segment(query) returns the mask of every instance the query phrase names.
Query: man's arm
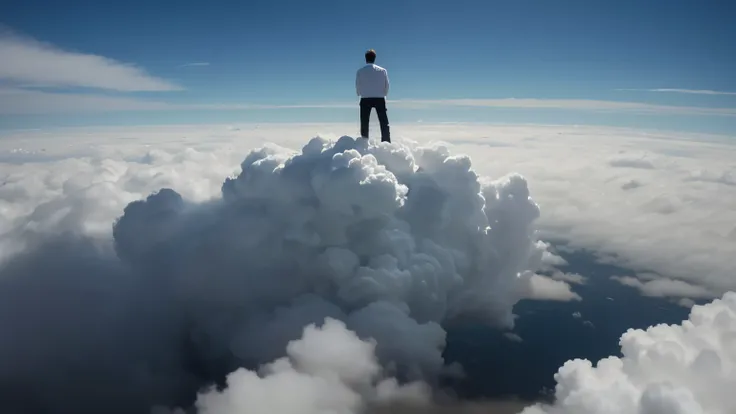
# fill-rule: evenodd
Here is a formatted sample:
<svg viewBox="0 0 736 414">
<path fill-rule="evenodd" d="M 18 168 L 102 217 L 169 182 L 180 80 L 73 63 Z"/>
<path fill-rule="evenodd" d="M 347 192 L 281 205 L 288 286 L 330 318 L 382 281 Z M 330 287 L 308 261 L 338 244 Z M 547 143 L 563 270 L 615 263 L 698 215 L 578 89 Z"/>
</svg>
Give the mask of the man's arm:
<svg viewBox="0 0 736 414">
<path fill-rule="evenodd" d="M 384 95 L 387 96 L 390 88 L 390 84 L 388 74 L 386 70 L 384 70 L 384 76 L 385 80 L 384 89 Z"/>
<path fill-rule="evenodd" d="M 356 94 L 357 96 L 361 96 L 360 95 L 359 78 L 360 72 L 356 72 L 355 82 Z"/>
</svg>

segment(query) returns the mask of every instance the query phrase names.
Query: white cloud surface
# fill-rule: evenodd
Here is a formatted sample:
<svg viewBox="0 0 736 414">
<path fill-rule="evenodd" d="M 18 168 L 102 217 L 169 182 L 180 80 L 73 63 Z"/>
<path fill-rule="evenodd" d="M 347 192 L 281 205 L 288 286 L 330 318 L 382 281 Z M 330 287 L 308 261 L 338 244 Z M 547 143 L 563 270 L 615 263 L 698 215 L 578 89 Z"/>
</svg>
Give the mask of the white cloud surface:
<svg viewBox="0 0 736 414">
<path fill-rule="evenodd" d="M 733 391 L 736 387 L 736 293 L 731 292 L 709 304 L 693 307 L 689 318 L 680 325 L 657 325 L 644 330 L 629 330 L 621 338 L 622 357 L 607 357 L 593 365 L 590 360 L 569 360 L 556 374 L 555 404 L 551 406 L 539 405 L 525 409 L 521 414 L 607 414 L 630 413 L 655 414 L 724 414 L 736 412 L 736 397 Z"/>
<path fill-rule="evenodd" d="M 53 87 L 83 87 L 126 92 L 137 91 L 166 91 L 181 90 L 180 86 L 148 74 L 144 70 L 133 65 L 117 61 L 103 56 L 75 51 L 69 51 L 3 30 L 0 35 L 0 79 L 17 83 Z"/>
<path fill-rule="evenodd" d="M 375 346 L 372 341 L 362 340 L 339 321 L 327 317 L 322 326 L 310 325 L 304 328 L 302 338 L 290 342 L 286 348 L 287 356 L 264 365 L 257 372 L 242 368 L 230 373 L 227 378 L 227 388 L 221 391 L 212 388 L 199 393 L 195 405 L 199 414 L 272 414 L 312 414 L 333 413 L 356 414 L 364 412 L 365 408 L 399 402 L 415 404 L 429 403 L 429 390 L 425 383 L 418 382 L 400 386 L 395 378 L 384 377 L 374 351 Z M 166 413 L 167 409 L 157 409 L 158 413 Z"/>
</svg>

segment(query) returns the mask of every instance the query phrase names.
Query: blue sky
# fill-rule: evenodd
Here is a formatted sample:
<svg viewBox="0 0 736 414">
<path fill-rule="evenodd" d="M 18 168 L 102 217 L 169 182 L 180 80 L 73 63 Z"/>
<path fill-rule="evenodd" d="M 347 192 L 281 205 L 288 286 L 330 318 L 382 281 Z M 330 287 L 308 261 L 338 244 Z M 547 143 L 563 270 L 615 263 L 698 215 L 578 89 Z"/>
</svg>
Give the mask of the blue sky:
<svg viewBox="0 0 736 414">
<path fill-rule="evenodd" d="M 30 0 L 0 5 L 0 22 L 4 29 L 0 54 L 0 128 L 27 128 L 62 125 L 207 122 L 356 121 L 354 74 L 367 47 L 378 50 L 378 63 L 388 68 L 392 86 L 390 113 L 394 122 L 455 121 L 526 123 L 587 123 L 736 133 L 736 54 L 734 50 L 736 7 L 725 1 L 492 1 L 376 0 L 369 2 L 338 0 L 308 2 L 288 0 L 207 3 L 191 0 L 175 2 L 70 0 L 62 2 Z M 251 105 L 276 106 L 256 109 Z"/>
</svg>

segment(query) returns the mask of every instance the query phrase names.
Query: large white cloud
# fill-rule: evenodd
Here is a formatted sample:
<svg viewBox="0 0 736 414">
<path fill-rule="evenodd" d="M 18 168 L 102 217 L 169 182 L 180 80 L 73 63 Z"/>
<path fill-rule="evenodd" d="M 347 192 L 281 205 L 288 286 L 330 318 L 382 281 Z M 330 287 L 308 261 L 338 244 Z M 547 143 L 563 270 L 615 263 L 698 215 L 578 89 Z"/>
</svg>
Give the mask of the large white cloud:
<svg viewBox="0 0 736 414">
<path fill-rule="evenodd" d="M 361 413 L 371 406 L 379 406 L 399 402 L 416 405 L 429 403 L 430 389 L 422 382 L 401 385 L 393 378 L 384 376 L 374 352 L 375 343 L 362 340 L 339 321 L 327 317 L 321 327 L 311 324 L 304 328 L 302 338 L 290 342 L 286 348 L 287 356 L 264 365 L 257 371 L 239 369 L 227 375 L 227 388 L 221 391 L 211 388 L 199 393 L 195 405 L 200 414 L 238 414 L 242 413 L 263 414 L 277 413 L 284 414 L 314 414 L 330 412 L 349 414 Z M 163 413 L 168 411 L 164 406 L 153 411 Z"/>
<path fill-rule="evenodd" d="M 657 325 L 644 330 L 628 330 L 621 338 L 621 357 L 612 356 L 598 361 L 595 366 L 590 361 L 578 359 L 566 362 L 555 376 L 557 382 L 554 405 L 539 405 L 525 409 L 521 414 L 602 414 L 627 413 L 650 414 L 724 414 L 736 412 L 736 397 L 733 391 L 736 387 L 736 293 L 730 292 L 706 305 L 693 307 L 689 318 L 680 325 Z"/>
<path fill-rule="evenodd" d="M 442 145 L 378 144 L 343 136 L 337 140 L 293 138 L 304 147 L 296 151 L 272 144 L 240 153 L 212 140 L 195 149 L 181 149 L 181 135 L 172 131 L 176 141 L 148 149 L 139 142 L 121 152 L 119 147 L 94 145 L 79 135 L 71 148 L 34 140 L 5 140 L 3 202 L 0 320 L 10 339 L 0 346 L 0 382 L 20 377 L 10 408 L 41 402 L 51 409 L 94 413 L 104 403 L 108 411 L 137 412 L 151 404 L 188 407 L 198 387 L 232 372 L 282 357 L 289 342 L 299 337 L 304 326 L 330 318 L 342 321 L 361 337 L 376 340 L 376 356 L 387 373 L 404 379 L 431 382 L 457 370 L 441 359 L 446 337 L 442 326 L 448 319 L 470 316 L 502 328 L 513 325 L 512 306 L 522 298 L 580 300 L 565 282 L 536 275 L 536 271 L 549 265 L 548 245 L 536 241 L 534 223 L 540 214 L 521 175 L 512 174 L 485 181 L 474 172 L 469 157 L 453 154 Z M 250 374 L 240 371 L 230 379 L 247 381 Z M 56 159 L 64 153 L 80 157 Z"/>
</svg>

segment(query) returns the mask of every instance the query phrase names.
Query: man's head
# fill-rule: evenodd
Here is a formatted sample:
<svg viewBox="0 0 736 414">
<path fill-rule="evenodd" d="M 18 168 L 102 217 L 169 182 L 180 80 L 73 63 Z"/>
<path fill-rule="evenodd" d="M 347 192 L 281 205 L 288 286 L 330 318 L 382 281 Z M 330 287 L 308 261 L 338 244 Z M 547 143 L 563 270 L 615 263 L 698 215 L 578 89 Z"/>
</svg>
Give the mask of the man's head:
<svg viewBox="0 0 736 414">
<path fill-rule="evenodd" d="M 374 49 L 369 49 L 371 50 L 366 51 L 365 56 L 366 63 L 367 63 L 371 64 L 375 62 L 376 57 L 376 53 Z"/>
</svg>

